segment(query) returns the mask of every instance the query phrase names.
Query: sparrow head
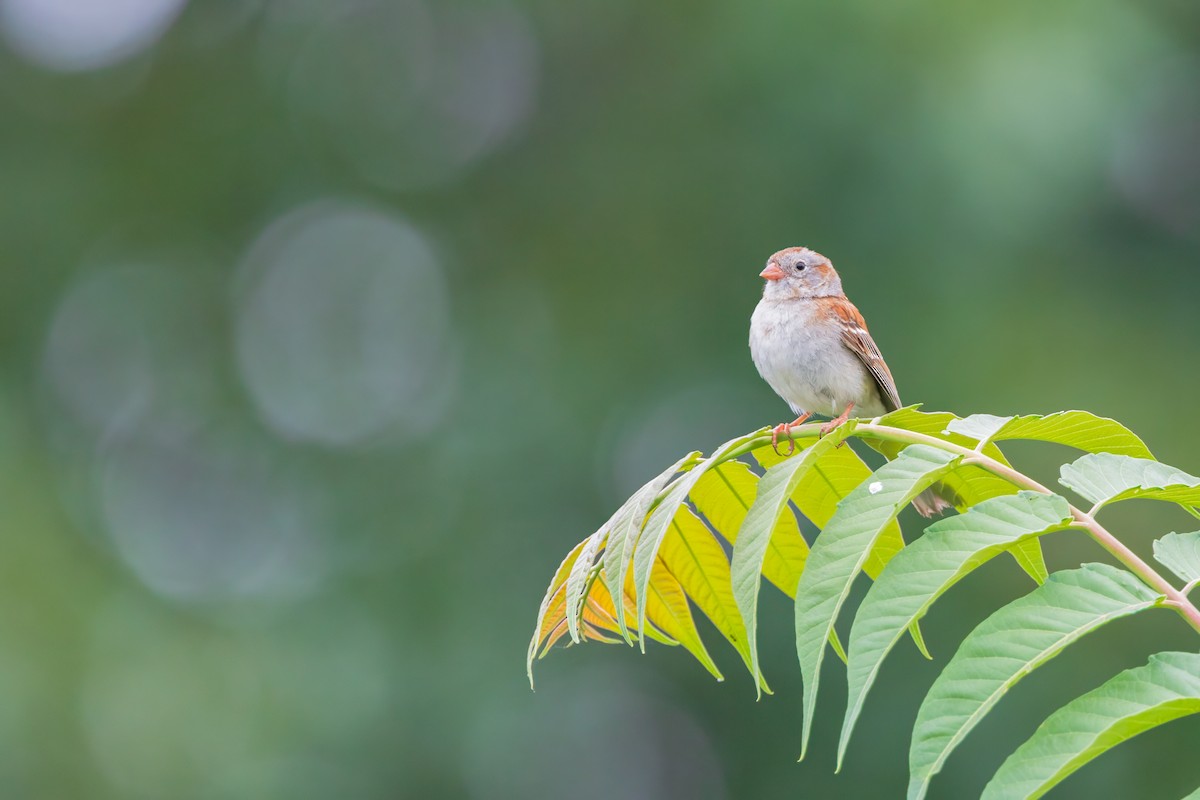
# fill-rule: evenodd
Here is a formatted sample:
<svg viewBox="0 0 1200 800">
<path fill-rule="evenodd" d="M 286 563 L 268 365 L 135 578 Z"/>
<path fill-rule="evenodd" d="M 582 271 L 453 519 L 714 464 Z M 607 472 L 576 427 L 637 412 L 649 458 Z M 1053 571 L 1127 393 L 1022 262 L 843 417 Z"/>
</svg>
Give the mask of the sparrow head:
<svg viewBox="0 0 1200 800">
<path fill-rule="evenodd" d="M 763 296 L 774 299 L 797 298 L 811 298 L 843 295 L 840 279 L 831 262 L 821 254 L 804 247 L 792 247 L 778 251 L 768 259 L 766 267 L 759 275 L 767 280 Z"/>
</svg>

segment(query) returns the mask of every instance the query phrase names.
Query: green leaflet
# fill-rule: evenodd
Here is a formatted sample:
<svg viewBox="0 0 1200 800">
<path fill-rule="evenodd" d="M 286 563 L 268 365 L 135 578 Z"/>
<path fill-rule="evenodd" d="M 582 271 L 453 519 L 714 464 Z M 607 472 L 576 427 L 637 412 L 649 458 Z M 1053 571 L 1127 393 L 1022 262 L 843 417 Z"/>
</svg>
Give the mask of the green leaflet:
<svg viewBox="0 0 1200 800">
<path fill-rule="evenodd" d="M 982 796 L 986 800 L 1001 800 L 1040 797 L 1079 768 L 1116 745 L 1149 729 L 1189 714 L 1200 713 L 1200 653 L 1166 652 L 1152 656 L 1146 665 L 1121 672 L 1101 686 L 1075 699 L 1049 716 L 1028 740 L 1009 756 L 986 787 Z"/>
<path fill-rule="evenodd" d="M 1200 531 L 1191 533 L 1170 533 L 1153 542 L 1153 557 L 1186 583 L 1200 580 Z"/>
<path fill-rule="evenodd" d="M 853 727 L 884 658 L 907 628 L 916 623 L 942 594 L 976 568 L 1012 547 L 1017 541 L 1068 527 L 1072 521 L 1069 505 L 1063 497 L 1024 491 L 1017 495 L 992 498 L 961 515 L 943 519 L 930 526 L 922 536 L 899 553 L 867 593 L 856 615 L 849 642 L 848 699 L 837 760 L 840 768 Z"/>
<path fill-rule="evenodd" d="M 656 507 L 652 510 L 638 539 L 633 556 L 634 591 L 637 601 L 639 632 L 644 624 L 646 613 L 646 591 L 651 579 L 651 571 L 663 539 L 667 532 L 676 513 L 683 504 L 692 488 L 703 474 L 717 463 L 723 456 L 756 437 L 759 431 L 752 434 L 736 438 L 724 444 L 711 456 L 700 463 L 669 486 Z M 641 637 L 640 646 L 644 653 L 645 639 Z"/>
<path fill-rule="evenodd" d="M 795 451 L 787 455 L 783 455 L 775 451 L 773 447 L 768 444 L 751 450 L 751 455 L 765 470 L 789 458 L 799 455 L 801 451 L 809 447 L 818 441 L 820 437 L 812 436 L 794 440 Z"/>
<path fill-rule="evenodd" d="M 989 445 L 993 442 L 1014 439 L 1027 439 L 1063 444 L 1094 453 L 1105 452 L 1147 458 L 1153 457 L 1141 439 L 1124 426 L 1114 420 L 1098 416 L 1085 411 L 1064 411 L 1044 416 L 1034 415 L 1000 417 L 987 414 L 976 414 L 960 419 L 953 419 L 947 424 L 945 433 L 961 435 Z M 1039 541 L 1031 538 L 1010 552 L 1027 573 L 1040 583 L 1047 578 Z"/>
<path fill-rule="evenodd" d="M 566 620 L 571 641 L 578 644 L 581 640 L 579 630 L 579 619 L 586 594 L 588 590 L 589 577 L 601 547 L 604 543 L 610 529 L 623 514 L 627 514 L 635 498 L 630 498 L 598 529 L 584 541 L 583 546 L 566 579 Z"/>
<path fill-rule="evenodd" d="M 1127 428 L 1114 420 L 1098 416 L 1085 411 L 1061 411 L 1047 416 L 1035 415 L 1001 417 L 985 414 L 977 414 L 951 421 L 947 426 L 947 432 L 960 434 L 979 441 L 998 441 L 1016 439 L 1038 440 L 1066 445 L 1093 453 L 1104 452 L 1150 459 L 1154 458 L 1143 441 Z"/>
<path fill-rule="evenodd" d="M 818 529 L 823 529 L 836 512 L 839 503 L 872 474 L 872 470 L 849 445 L 827 451 L 823 457 L 806 469 L 791 494 L 791 500 Z M 905 545 L 899 524 L 892 520 L 877 541 L 862 569 L 873 579 L 877 578 L 891 557 Z"/>
<path fill-rule="evenodd" d="M 1086 564 L 1078 569 L 1054 573 L 1046 583 L 995 612 L 970 633 L 929 691 L 918 712 L 909 755 L 910 777 L 908 799 L 924 797 L 933 776 L 940 770 L 949 754 L 1014 684 L 1076 640 L 1112 620 L 1154 607 L 1162 598 L 1129 573 L 1104 564 Z"/>
<path fill-rule="evenodd" d="M 959 417 L 949 412 L 921 412 L 919 404 L 888 413 L 878 420 L 880 424 L 923 434 L 947 441 L 964 447 L 973 448 L 977 445 L 977 441 L 957 433 L 947 432 L 947 428 Z M 893 458 L 906 446 L 900 443 L 888 441 L 879 441 L 871 445 L 889 458 Z M 985 454 L 1007 465 L 1007 460 L 996 445 L 989 444 L 983 449 Z"/>
<path fill-rule="evenodd" d="M 1148 459 L 1102 453 L 1086 455 L 1072 463 L 1063 466 L 1060 471 L 1060 483 L 1098 506 L 1130 498 L 1145 498 L 1176 502 L 1195 515 L 1200 516 L 1193 506 L 1200 504 L 1200 479 L 1173 467 Z"/>
<path fill-rule="evenodd" d="M 1015 418 L 1011 416 L 1002 417 L 984 413 L 979 413 L 951 420 L 946 426 L 945 433 L 962 435 L 980 442 L 990 442 L 1003 427 Z"/>
<path fill-rule="evenodd" d="M 697 483 L 690 495 L 692 503 L 730 544 L 736 544 L 738 533 L 757 495 L 760 479 L 744 462 L 729 461 L 707 472 Z M 775 525 L 763 562 L 762 575 L 790 598 L 794 598 L 796 585 L 810 549 L 801 534 L 795 515 L 789 513 L 781 515 Z"/>
<path fill-rule="evenodd" d="M 905 449 L 846 497 L 816 540 L 797 589 L 796 602 L 796 628 L 797 650 L 803 677 L 804 706 L 801 759 L 806 751 L 815 709 L 820 669 L 827 641 L 854 579 L 861 570 L 873 545 L 886 526 L 911 499 L 957 466 L 962 457 L 927 446 L 914 445 Z"/>
<path fill-rule="evenodd" d="M 660 549 L 659 558 L 683 588 L 690 600 L 699 608 L 740 655 L 759 686 L 769 693 L 756 661 L 752 661 L 746 629 L 735 599 L 730 579 L 730 565 L 724 550 L 711 530 L 687 507 L 679 508 Z"/>
<path fill-rule="evenodd" d="M 818 529 L 823 529 L 836 511 L 838 504 L 872 474 L 872 470 L 850 446 L 827 450 L 823 457 L 806 469 L 792 493 L 791 500 Z M 873 580 L 877 578 L 891 558 L 905 546 L 899 522 L 893 519 L 876 540 L 863 566 L 863 571 Z M 911 633 L 914 642 L 925 658 L 930 658 L 918 626 L 914 624 Z M 845 663 L 846 656 L 835 631 L 831 631 L 830 642 L 839 658 Z M 788 595 L 794 598 L 796 585 L 794 583 Z"/>
<path fill-rule="evenodd" d="M 641 528 L 654 501 L 662 489 L 677 472 L 687 470 L 699 462 L 701 453 L 694 451 L 685 456 L 640 488 L 627 503 L 627 512 L 618 518 L 610 530 L 603 558 L 605 583 L 613 599 L 622 597 L 626 571 L 633 554 Z M 627 626 L 624 603 L 615 603 L 616 620 L 621 634 L 625 641 L 633 645 Z"/>
<path fill-rule="evenodd" d="M 538 647 L 544 636 L 543 623 L 554 596 L 565 581 L 578 557 L 588 540 L 585 539 L 574 547 L 562 561 L 555 574 L 541 603 L 535 626 L 535 630 L 527 653 L 527 676 L 532 690 L 533 686 L 532 666 L 538 652 Z"/>
<path fill-rule="evenodd" d="M 757 604 L 761 584 L 760 576 L 770 540 L 781 521 L 790 518 L 793 525 L 796 521 L 787 503 L 807 470 L 825 454 L 835 449 L 855 424 L 850 421 L 799 454 L 769 468 L 759 483 L 757 495 L 739 530 L 734 544 L 731 562 L 731 579 L 737 605 L 746 624 L 753 674 L 757 677 L 759 670 L 756 632 L 757 626 Z M 802 572 L 799 580 L 804 581 Z"/>
<path fill-rule="evenodd" d="M 961 503 L 955 503 L 960 508 L 973 505 L 992 497 L 1017 493 L 1017 489 L 1010 482 L 976 466 L 962 467 L 942 480 L 943 485 L 961 498 Z M 912 406 L 892 412 L 879 419 L 880 424 L 897 427 L 941 439 L 972 450 L 978 445 L 977 441 L 957 433 L 947 433 L 946 429 L 957 417 L 949 412 L 927 413 L 918 411 L 919 406 Z M 871 445 L 891 460 L 905 445 L 888 441 L 872 441 Z M 989 443 L 983 449 L 984 454 L 1006 465 L 1008 461 L 998 447 Z"/>
<path fill-rule="evenodd" d="M 710 657 L 696 628 L 685 591 L 679 582 L 671 573 L 661 559 L 656 559 L 653 565 L 651 580 L 646 591 L 647 616 L 651 624 L 676 641 L 687 650 L 719 681 L 724 681 L 723 676 Z M 628 576 L 627 583 L 632 583 L 632 576 Z"/>
<path fill-rule="evenodd" d="M 890 413 L 879 419 L 880 424 L 898 427 L 944 440 L 973 450 L 978 447 L 978 440 L 958 431 L 957 427 L 967 422 L 948 412 L 927 413 L 919 411 L 919 406 L 911 406 Z M 1018 490 L 1009 482 L 975 465 L 961 468 L 946 476 L 942 482 L 943 486 L 958 497 L 956 504 L 960 510 L 993 497 L 1013 494 Z M 1019 565 L 1038 583 L 1044 581 L 1047 574 L 1039 541 L 1032 539 L 1021 544 L 1011 552 Z M 890 459 L 894 457 L 904 445 L 888 441 L 873 441 L 872 446 Z M 975 415 L 966 419 L 975 421 L 968 425 L 968 430 L 983 428 L 983 420 L 1020 420 L 1033 418 L 1004 418 L 987 415 Z M 996 445 L 989 442 L 983 446 L 982 453 L 1006 465 L 1008 461 Z"/>
</svg>

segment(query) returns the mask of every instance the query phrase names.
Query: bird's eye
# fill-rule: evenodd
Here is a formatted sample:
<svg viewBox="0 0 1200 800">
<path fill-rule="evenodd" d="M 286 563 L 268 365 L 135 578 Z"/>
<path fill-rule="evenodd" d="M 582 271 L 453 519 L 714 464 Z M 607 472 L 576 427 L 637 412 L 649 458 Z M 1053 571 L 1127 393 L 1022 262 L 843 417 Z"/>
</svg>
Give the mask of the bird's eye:
<svg viewBox="0 0 1200 800">
<path fill-rule="evenodd" d="M 807 267 L 806 262 L 800 261 L 795 264 L 796 271 L 802 271 Z"/>
</svg>

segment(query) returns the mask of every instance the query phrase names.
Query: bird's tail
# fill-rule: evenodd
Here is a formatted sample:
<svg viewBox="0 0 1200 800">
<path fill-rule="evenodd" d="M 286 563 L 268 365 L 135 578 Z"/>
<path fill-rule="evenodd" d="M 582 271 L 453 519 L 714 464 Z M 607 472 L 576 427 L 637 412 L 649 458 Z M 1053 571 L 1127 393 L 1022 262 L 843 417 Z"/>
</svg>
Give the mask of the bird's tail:
<svg viewBox="0 0 1200 800">
<path fill-rule="evenodd" d="M 961 500 L 953 490 L 941 483 L 937 483 L 920 494 L 911 502 L 915 509 L 924 517 L 928 518 L 939 515 L 959 504 Z"/>
</svg>

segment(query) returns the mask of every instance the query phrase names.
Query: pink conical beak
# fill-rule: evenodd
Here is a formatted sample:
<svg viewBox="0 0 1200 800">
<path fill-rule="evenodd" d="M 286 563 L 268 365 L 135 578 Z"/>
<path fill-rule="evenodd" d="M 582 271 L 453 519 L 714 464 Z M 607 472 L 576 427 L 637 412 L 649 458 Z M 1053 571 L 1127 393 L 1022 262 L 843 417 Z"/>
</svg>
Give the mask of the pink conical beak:
<svg viewBox="0 0 1200 800">
<path fill-rule="evenodd" d="M 775 262 L 771 262 L 767 266 L 760 274 L 760 277 L 769 280 L 778 280 L 785 277 L 785 273 Z"/>
</svg>

